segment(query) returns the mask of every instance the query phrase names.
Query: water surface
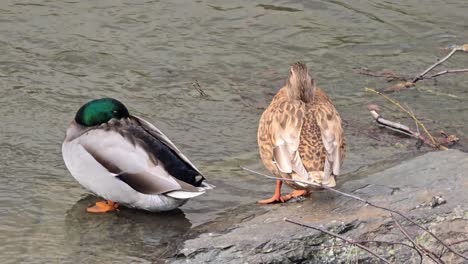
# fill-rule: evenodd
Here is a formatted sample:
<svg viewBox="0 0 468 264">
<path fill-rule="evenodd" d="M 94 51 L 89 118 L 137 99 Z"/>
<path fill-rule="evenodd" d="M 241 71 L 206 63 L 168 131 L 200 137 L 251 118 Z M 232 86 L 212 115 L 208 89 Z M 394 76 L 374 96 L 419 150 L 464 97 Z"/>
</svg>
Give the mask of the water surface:
<svg viewBox="0 0 468 264">
<path fill-rule="evenodd" d="M 439 48 L 468 42 L 468 5 L 465 0 L 451 1 L 382 1 L 169 1 L 46 1 L 22 0 L 0 2 L 0 163 L 0 254 L 3 263 L 34 262 L 153 262 L 168 254 L 190 229 L 212 220 L 219 214 L 235 206 L 252 203 L 271 194 L 273 182 L 241 171 L 239 165 L 262 170 L 257 152 L 256 132 L 259 116 L 275 92 L 283 85 L 290 64 L 298 60 L 306 61 L 318 84 L 330 94 L 347 124 L 346 130 L 349 148 L 343 171 L 365 171 L 370 164 L 386 161 L 404 153 L 416 152 L 413 141 L 392 137 L 379 141 L 365 135 L 375 128 L 365 107 L 369 103 L 387 104 L 381 99 L 364 92 L 364 86 L 383 88 L 386 81 L 356 74 L 355 67 L 366 67 L 376 70 L 388 69 L 410 75 L 419 72 L 445 54 Z M 94 201 L 69 174 L 63 163 L 60 151 L 65 129 L 79 107 L 88 100 L 104 96 L 117 98 L 125 103 L 132 112 L 154 123 L 169 136 L 218 188 L 203 197 L 195 199 L 175 212 L 156 214 L 128 210 L 106 215 L 89 215 L 83 209 Z M 410 106 L 434 132 L 443 128 L 467 141 L 468 109 L 466 105 L 468 81 L 466 73 L 427 81 L 410 91 L 393 95 Z M 388 106 L 383 112 L 387 118 L 398 119 L 409 125 L 414 123 Z M 453 68 L 466 67 L 466 54 L 458 54 L 446 66 Z M 196 79 L 210 98 L 201 98 L 192 84 Z"/>
</svg>

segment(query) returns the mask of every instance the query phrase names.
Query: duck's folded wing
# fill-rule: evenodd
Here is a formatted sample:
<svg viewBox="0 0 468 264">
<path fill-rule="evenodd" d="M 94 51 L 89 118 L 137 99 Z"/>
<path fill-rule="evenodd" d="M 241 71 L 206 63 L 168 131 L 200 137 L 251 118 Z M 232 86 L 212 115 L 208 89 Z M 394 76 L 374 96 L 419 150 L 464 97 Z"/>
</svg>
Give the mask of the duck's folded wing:
<svg viewBox="0 0 468 264">
<path fill-rule="evenodd" d="M 328 182 L 330 175 L 339 175 L 344 153 L 344 132 L 342 128 L 342 122 L 340 117 L 334 106 L 329 102 L 317 105 L 316 114 L 316 120 L 319 127 L 320 127 L 322 139 L 326 153 L 326 159 L 324 169 L 324 177 L 323 181 L 324 183 Z"/>
<path fill-rule="evenodd" d="M 203 175 L 190 160 L 178 149 L 175 145 L 165 134 L 152 124 L 142 118 L 138 117 L 139 116 L 132 115 L 132 119 L 133 118 L 137 121 L 138 121 L 142 128 L 144 129 L 150 134 L 155 137 L 168 147 L 178 156 L 185 162 L 195 170 L 199 175 Z"/>
<path fill-rule="evenodd" d="M 109 171 L 112 176 L 118 178 L 137 191 L 146 194 L 161 194 L 178 190 L 198 192 L 197 188 L 184 182 L 180 181 L 169 175 L 160 163 L 152 157 L 150 157 L 146 151 L 132 140 L 128 140 L 121 134 L 111 130 L 95 129 L 87 132 L 77 139 L 79 144 L 100 164 Z M 109 177 L 109 175 L 104 175 L 101 177 Z"/>
<path fill-rule="evenodd" d="M 305 109 L 302 102 L 285 102 L 278 105 L 273 114 L 271 122 L 271 140 L 274 144 L 273 157 L 279 170 L 284 173 L 288 173 L 295 172 L 305 179 L 309 178 L 306 170 L 304 167 L 298 151 L 300 140 L 300 136 L 302 128 Z"/>
</svg>

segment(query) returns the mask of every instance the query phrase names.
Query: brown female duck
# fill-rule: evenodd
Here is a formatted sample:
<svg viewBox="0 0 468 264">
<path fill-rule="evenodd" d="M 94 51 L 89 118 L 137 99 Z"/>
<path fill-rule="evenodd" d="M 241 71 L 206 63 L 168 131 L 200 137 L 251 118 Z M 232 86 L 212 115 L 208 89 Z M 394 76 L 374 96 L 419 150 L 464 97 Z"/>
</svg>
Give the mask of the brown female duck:
<svg viewBox="0 0 468 264">
<path fill-rule="evenodd" d="M 336 186 L 335 177 L 339 174 L 345 152 L 345 142 L 341 119 L 333 104 L 324 91 L 314 85 L 314 81 L 308 72 L 306 65 L 298 62 L 291 66 L 289 76 L 285 86 L 280 89 L 262 115 L 259 123 L 258 134 L 258 141 L 261 158 L 266 168 L 276 176 L 288 179 L 294 179 L 314 183 L 320 183 L 326 186 L 332 187 Z M 287 195 L 281 196 L 282 180 L 277 180 L 275 194 L 269 199 L 258 201 L 264 204 L 279 202 L 284 202 L 294 197 L 309 195 L 314 186 L 289 181 L 285 182 L 295 190 Z"/>
</svg>

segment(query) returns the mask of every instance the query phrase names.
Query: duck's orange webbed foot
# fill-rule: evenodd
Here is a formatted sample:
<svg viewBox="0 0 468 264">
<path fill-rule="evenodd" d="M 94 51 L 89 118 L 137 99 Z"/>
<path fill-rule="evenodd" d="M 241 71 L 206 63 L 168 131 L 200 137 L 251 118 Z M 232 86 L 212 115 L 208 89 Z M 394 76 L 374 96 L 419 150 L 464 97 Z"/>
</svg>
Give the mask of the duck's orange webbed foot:
<svg viewBox="0 0 468 264">
<path fill-rule="evenodd" d="M 281 199 L 285 202 L 290 200 L 290 199 L 302 196 L 307 196 L 310 192 L 306 190 L 295 190 L 289 194 L 286 195 L 281 197 Z"/>
<path fill-rule="evenodd" d="M 266 204 L 279 203 L 283 203 L 285 202 L 282 196 L 280 195 L 278 195 L 274 194 L 271 198 L 262 200 L 260 200 L 256 203 L 262 204 Z"/>
<path fill-rule="evenodd" d="M 285 202 L 282 196 L 281 195 L 281 190 L 282 182 L 281 180 L 277 180 L 276 183 L 276 187 L 274 195 L 271 198 L 263 200 L 258 201 L 258 203 L 262 204 L 281 203 Z"/>
<path fill-rule="evenodd" d="M 110 212 L 118 209 L 118 204 L 112 201 L 99 201 L 93 206 L 87 208 L 87 212 L 94 213 L 103 213 Z"/>
</svg>

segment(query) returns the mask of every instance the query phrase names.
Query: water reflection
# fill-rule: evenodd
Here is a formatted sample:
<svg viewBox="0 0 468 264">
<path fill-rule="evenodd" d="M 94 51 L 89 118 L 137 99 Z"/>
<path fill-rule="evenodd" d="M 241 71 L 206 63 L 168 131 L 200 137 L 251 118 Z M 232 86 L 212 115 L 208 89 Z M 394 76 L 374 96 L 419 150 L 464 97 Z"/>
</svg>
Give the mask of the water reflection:
<svg viewBox="0 0 468 264">
<path fill-rule="evenodd" d="M 65 242 L 70 250 L 68 260 L 72 262 L 95 262 L 101 260 L 135 261 L 154 262 L 173 253 L 191 226 L 190 222 L 182 211 L 178 209 L 163 213 L 152 213 L 144 211 L 122 208 L 119 212 L 102 214 L 91 214 L 86 212 L 85 208 L 94 203 L 98 198 L 90 195 L 80 200 L 67 211 L 65 221 Z"/>
</svg>

